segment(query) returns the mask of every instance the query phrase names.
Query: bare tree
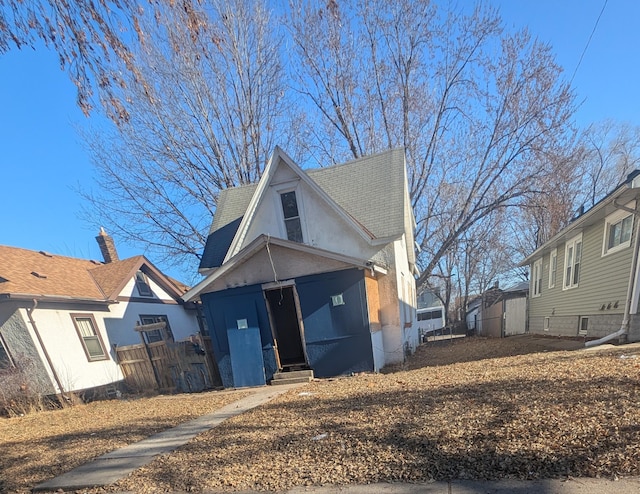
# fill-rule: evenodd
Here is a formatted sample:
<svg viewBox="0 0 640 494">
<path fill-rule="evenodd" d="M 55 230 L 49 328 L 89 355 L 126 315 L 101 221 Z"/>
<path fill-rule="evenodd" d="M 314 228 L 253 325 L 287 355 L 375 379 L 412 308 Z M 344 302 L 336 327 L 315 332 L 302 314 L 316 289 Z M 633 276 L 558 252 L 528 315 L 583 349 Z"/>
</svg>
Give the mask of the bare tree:
<svg viewBox="0 0 640 494">
<path fill-rule="evenodd" d="M 368 0 L 357 2 L 327 2 L 325 9 L 300 0 L 292 10 L 292 29 L 300 60 L 300 81 L 311 81 L 303 91 L 318 110 L 317 117 L 309 122 L 327 131 L 314 150 L 337 156 L 357 156 L 397 146 L 405 147 L 410 175 L 410 191 L 418 222 L 418 237 L 423 251 L 421 284 L 432 275 L 441 260 L 474 225 L 499 209 L 520 206 L 529 195 L 540 193 L 539 180 L 551 172 L 543 158 L 545 150 L 559 147 L 574 111 L 574 98 L 569 86 L 561 81 L 561 73 L 549 46 L 532 39 L 526 31 L 506 33 L 496 10 L 480 6 L 469 13 L 456 10 L 440 11 L 427 0 L 391 2 Z"/>
<path fill-rule="evenodd" d="M 590 125 L 582 134 L 582 142 L 584 157 L 580 167 L 581 180 L 584 193 L 580 194 L 581 205 L 590 208 L 611 190 L 625 179 L 626 175 L 635 169 L 640 161 L 640 128 L 608 121 Z"/>
<path fill-rule="evenodd" d="M 121 73 L 126 84 L 114 93 L 120 105 L 107 105 L 108 115 L 117 125 L 87 138 L 99 176 L 97 190 L 84 192 L 92 207 L 85 213 L 120 237 L 152 249 L 163 261 L 193 266 L 201 254 L 220 190 L 257 181 L 275 144 L 287 144 L 290 125 L 288 120 L 285 80 L 280 52 L 281 40 L 271 26 L 271 16 L 261 2 L 230 1 L 211 1 L 203 8 L 189 2 L 152 4 L 148 12 L 136 21 L 137 41 L 130 44 L 131 59 L 137 70 L 128 72 L 121 62 L 110 69 Z"/>
<path fill-rule="evenodd" d="M 0 55 L 12 48 L 35 47 L 39 40 L 57 51 L 62 69 L 67 71 L 76 87 L 78 104 L 85 114 L 89 113 L 95 105 L 95 93 L 97 89 L 103 101 L 117 104 L 117 99 L 113 98 L 113 90 L 125 84 L 121 74 L 109 69 L 109 62 L 120 61 L 131 71 L 135 72 L 136 68 L 131 62 L 128 41 L 133 37 L 138 17 L 143 11 L 136 2 L 129 0 L 0 0 Z"/>
</svg>

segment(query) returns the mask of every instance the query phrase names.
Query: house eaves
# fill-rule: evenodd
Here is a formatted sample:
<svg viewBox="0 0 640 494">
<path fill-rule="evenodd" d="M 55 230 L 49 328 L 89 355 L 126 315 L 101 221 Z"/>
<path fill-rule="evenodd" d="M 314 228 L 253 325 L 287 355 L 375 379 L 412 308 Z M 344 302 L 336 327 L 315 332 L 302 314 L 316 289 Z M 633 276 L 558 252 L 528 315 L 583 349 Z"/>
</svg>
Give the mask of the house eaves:
<svg viewBox="0 0 640 494">
<path fill-rule="evenodd" d="M 104 305 L 109 305 L 117 303 L 119 302 L 117 300 L 109 299 L 101 299 L 87 298 L 68 296 L 59 296 L 40 294 L 14 293 L 0 293 L 0 303 L 12 301 L 28 301 L 37 300 L 41 302 L 62 303 L 67 303 L 71 302 L 79 304 Z"/>
<path fill-rule="evenodd" d="M 369 269 L 383 275 L 387 275 L 387 268 L 381 264 L 370 260 L 365 260 L 356 258 L 295 242 L 269 236 L 264 234 L 259 236 L 229 260 L 186 293 L 184 294 L 183 299 L 188 302 L 195 300 L 215 281 L 237 268 L 259 251 L 269 245 L 277 246 L 337 261 L 343 262 L 362 269 Z"/>
<path fill-rule="evenodd" d="M 116 284 L 110 287 L 109 293 L 106 294 L 107 298 L 114 300 L 118 297 L 128 282 L 135 276 L 136 272 L 140 270 L 149 276 L 160 286 L 177 300 L 180 300 L 183 293 L 170 279 L 161 272 L 148 260 L 144 256 L 140 255 L 120 261 L 103 265 L 88 271 L 94 278 L 98 271 L 102 271 L 114 269 L 119 271 L 114 273 L 117 277 Z M 125 268 L 120 271 L 117 269 L 121 267 Z M 96 281 L 99 287 L 101 282 Z"/>
<path fill-rule="evenodd" d="M 563 229 L 519 263 L 520 267 L 528 265 L 564 243 L 580 233 L 585 229 L 601 221 L 609 215 L 620 209 L 619 204 L 625 204 L 637 198 L 640 192 L 640 170 L 636 170 L 628 176 L 625 181 L 586 212 L 574 220 L 567 226 Z"/>
</svg>

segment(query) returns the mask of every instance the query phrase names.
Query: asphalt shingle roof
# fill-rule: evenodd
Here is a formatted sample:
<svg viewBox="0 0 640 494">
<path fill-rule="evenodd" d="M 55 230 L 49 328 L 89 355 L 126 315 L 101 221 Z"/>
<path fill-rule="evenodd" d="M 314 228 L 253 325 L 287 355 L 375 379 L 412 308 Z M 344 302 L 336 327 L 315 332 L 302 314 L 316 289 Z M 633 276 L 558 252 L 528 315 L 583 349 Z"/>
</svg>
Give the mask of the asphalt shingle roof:
<svg viewBox="0 0 640 494">
<path fill-rule="evenodd" d="M 397 237 L 403 233 L 408 222 L 406 215 L 408 197 L 404 188 L 405 176 L 404 149 L 395 149 L 361 158 L 343 164 L 303 171 L 323 190 L 350 216 L 375 238 L 384 238 Z M 217 267 L 221 265 L 230 247 L 242 219 L 257 188 L 257 184 L 228 189 L 221 192 L 217 208 L 200 264 L 201 268 Z"/>
</svg>

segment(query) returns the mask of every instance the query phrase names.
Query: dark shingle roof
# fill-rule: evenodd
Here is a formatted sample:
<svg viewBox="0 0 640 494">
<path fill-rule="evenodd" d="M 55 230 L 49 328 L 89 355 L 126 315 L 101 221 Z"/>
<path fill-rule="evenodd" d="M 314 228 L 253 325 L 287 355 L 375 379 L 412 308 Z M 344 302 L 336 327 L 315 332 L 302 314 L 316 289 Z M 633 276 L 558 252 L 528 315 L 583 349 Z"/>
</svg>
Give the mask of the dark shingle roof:
<svg viewBox="0 0 640 494">
<path fill-rule="evenodd" d="M 395 149 L 334 166 L 304 171 L 310 179 L 326 192 L 338 205 L 368 232 L 378 239 L 396 237 L 402 234 L 411 223 L 407 216 L 410 209 L 405 202 L 409 200 L 404 187 L 405 181 L 404 149 Z M 257 188 L 257 184 L 222 190 L 199 268 L 211 268 L 220 266 L 225 257 L 252 198 Z"/>
</svg>

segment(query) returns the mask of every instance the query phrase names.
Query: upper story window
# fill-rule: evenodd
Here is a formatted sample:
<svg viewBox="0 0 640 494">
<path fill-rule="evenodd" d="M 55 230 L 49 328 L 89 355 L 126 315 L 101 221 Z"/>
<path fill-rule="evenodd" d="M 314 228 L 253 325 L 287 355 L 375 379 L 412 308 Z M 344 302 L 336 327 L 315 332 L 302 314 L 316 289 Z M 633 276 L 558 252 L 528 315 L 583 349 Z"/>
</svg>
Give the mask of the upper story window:
<svg viewBox="0 0 640 494">
<path fill-rule="evenodd" d="M 136 287 L 139 295 L 145 297 L 149 297 L 153 296 L 153 294 L 147 278 L 145 274 L 141 271 L 137 271 L 135 279 Z"/>
<path fill-rule="evenodd" d="M 280 194 L 287 236 L 288 240 L 302 243 L 303 239 L 301 222 L 296 195 L 295 191 L 291 191 Z"/>
<path fill-rule="evenodd" d="M 535 261 L 532 266 L 532 296 L 537 297 L 541 295 L 542 281 L 542 258 Z"/>
<path fill-rule="evenodd" d="M 107 360 L 108 356 L 105 349 L 104 344 L 100 335 L 97 331 L 95 320 L 92 314 L 70 314 L 82 343 L 87 357 L 89 361 Z"/>
<path fill-rule="evenodd" d="M 563 289 L 568 289 L 577 287 L 580 279 L 580 274 L 582 251 L 582 233 L 566 243 L 565 252 L 565 267 Z"/>
<path fill-rule="evenodd" d="M 626 211 L 620 210 L 606 217 L 603 244 L 603 256 L 623 249 L 630 246 L 633 227 L 633 214 Z M 633 203 L 627 206 L 635 207 Z"/>
<path fill-rule="evenodd" d="M 550 254 L 549 271 L 549 279 L 548 288 L 554 288 L 556 280 L 557 266 L 557 249 L 553 249 Z"/>
</svg>

